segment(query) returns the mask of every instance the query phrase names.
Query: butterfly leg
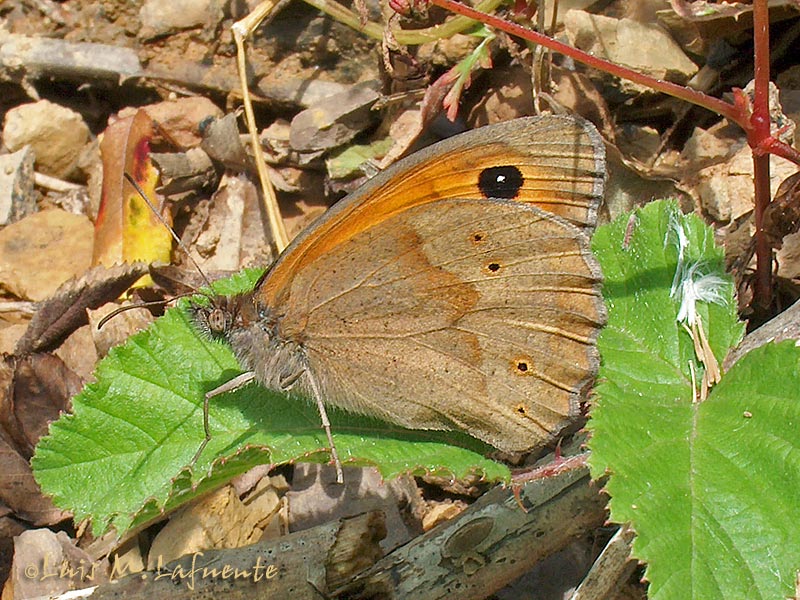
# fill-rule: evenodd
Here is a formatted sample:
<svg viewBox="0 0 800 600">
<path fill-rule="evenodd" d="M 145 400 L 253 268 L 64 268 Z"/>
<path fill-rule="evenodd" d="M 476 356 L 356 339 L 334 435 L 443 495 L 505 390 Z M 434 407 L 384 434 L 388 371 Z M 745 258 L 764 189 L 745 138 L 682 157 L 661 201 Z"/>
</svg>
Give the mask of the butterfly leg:
<svg viewBox="0 0 800 600">
<path fill-rule="evenodd" d="M 331 451 L 331 458 L 334 464 L 336 471 L 336 483 L 343 484 L 343 478 L 342 467 L 331 432 L 331 428 L 326 409 L 322 400 L 322 396 L 317 382 L 311 371 L 307 369 L 305 372 L 308 378 L 318 409 L 322 423 L 322 426 L 326 433 Z"/>
<path fill-rule="evenodd" d="M 223 393 L 234 391 L 252 382 L 255 378 L 255 373 L 251 372 L 245 372 L 212 390 L 206 393 L 204 397 L 203 408 L 203 420 L 205 437 L 189 464 L 192 468 L 211 438 L 209 427 L 209 399 Z"/>
</svg>

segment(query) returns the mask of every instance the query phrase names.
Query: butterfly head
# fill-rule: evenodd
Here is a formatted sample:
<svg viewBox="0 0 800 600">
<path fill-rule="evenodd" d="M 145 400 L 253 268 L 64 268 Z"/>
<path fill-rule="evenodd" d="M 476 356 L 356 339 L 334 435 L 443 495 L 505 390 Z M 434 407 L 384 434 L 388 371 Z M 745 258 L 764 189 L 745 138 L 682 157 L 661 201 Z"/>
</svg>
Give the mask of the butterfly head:
<svg viewBox="0 0 800 600">
<path fill-rule="evenodd" d="M 207 303 L 192 303 L 190 310 L 193 321 L 198 330 L 208 337 L 224 340 L 233 346 L 235 351 L 242 337 L 249 338 L 258 338 L 258 343 L 267 344 L 279 340 L 278 321 L 270 308 L 257 301 L 255 292 L 231 296 L 216 295 L 207 297 Z"/>
<path fill-rule="evenodd" d="M 226 296 L 208 296 L 209 303 L 203 304 L 193 302 L 190 309 L 193 321 L 197 328 L 207 337 L 214 338 L 228 339 L 234 329 L 242 326 L 247 319 L 248 309 L 252 304 L 248 295 Z"/>
<path fill-rule="evenodd" d="M 281 336 L 279 320 L 269 307 L 257 301 L 256 294 L 252 293 L 235 296 L 208 296 L 209 303 L 195 304 L 190 309 L 196 328 L 207 337 L 224 341 L 229 345 L 242 367 L 253 372 L 257 381 L 269 389 L 285 390 L 294 385 L 298 378 L 307 368 L 302 345 L 294 340 Z"/>
</svg>

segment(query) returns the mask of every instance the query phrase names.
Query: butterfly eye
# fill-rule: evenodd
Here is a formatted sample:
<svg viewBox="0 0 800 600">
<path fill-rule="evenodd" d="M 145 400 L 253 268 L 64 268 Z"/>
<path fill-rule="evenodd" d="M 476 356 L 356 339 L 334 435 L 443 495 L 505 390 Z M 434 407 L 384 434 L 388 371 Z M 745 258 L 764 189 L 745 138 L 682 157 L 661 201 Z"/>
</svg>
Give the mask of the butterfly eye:
<svg viewBox="0 0 800 600">
<path fill-rule="evenodd" d="M 227 320 L 225 311 L 219 308 L 215 308 L 209 312 L 207 319 L 209 330 L 213 333 L 217 334 L 225 332 L 227 325 Z"/>
</svg>

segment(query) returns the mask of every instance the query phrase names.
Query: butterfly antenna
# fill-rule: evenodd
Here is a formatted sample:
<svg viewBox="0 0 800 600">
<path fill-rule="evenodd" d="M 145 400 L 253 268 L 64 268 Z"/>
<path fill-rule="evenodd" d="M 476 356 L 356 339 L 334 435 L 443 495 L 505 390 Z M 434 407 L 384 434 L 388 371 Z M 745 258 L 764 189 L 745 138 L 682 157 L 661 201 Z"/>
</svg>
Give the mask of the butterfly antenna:
<svg viewBox="0 0 800 600">
<path fill-rule="evenodd" d="M 155 301 L 151 301 L 120 307 L 114 310 L 102 318 L 97 325 L 97 329 L 99 330 L 109 321 L 117 315 L 132 309 L 150 307 L 148 306 L 162 305 L 166 304 L 167 300 L 159 300 Z"/>
<path fill-rule="evenodd" d="M 164 305 L 172 301 L 185 297 L 191 296 L 196 294 L 196 292 L 186 292 L 188 293 L 179 294 L 168 300 L 158 300 L 138 303 L 117 308 L 104 317 L 98 322 L 97 329 L 100 330 L 106 323 L 119 314 L 133 309 L 142 308 L 146 308 L 151 306 Z"/>
<path fill-rule="evenodd" d="M 207 286 L 211 288 L 211 282 L 197 262 L 193 257 L 186 246 L 156 208 L 136 181 L 131 176 L 129 173 L 125 172 L 123 174 L 126 180 L 131 184 L 146 203 L 158 220 L 162 223 L 176 243 L 181 248 L 200 274 Z"/>
</svg>

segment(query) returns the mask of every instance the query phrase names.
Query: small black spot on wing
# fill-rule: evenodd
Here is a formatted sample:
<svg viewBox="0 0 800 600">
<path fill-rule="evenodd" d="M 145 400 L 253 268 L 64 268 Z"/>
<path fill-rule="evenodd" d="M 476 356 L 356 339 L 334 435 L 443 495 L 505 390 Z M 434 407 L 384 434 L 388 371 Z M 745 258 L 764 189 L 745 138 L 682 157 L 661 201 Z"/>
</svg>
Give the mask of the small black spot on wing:
<svg viewBox="0 0 800 600">
<path fill-rule="evenodd" d="M 528 356 L 518 356 L 512 360 L 512 371 L 518 375 L 529 375 L 533 374 L 532 369 L 533 364 L 531 358 Z"/>
</svg>

